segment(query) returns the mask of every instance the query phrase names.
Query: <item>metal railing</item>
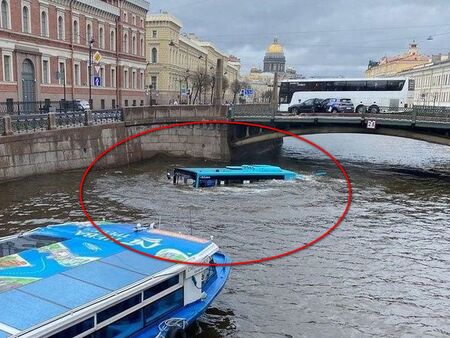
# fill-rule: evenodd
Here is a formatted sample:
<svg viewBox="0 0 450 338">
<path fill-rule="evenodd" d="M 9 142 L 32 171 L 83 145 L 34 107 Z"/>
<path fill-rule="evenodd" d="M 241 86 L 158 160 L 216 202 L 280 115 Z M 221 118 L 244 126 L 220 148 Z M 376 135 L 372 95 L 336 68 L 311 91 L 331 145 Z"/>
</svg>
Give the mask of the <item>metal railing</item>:
<svg viewBox="0 0 450 338">
<path fill-rule="evenodd" d="M 289 119 L 313 116 L 346 117 L 377 118 L 401 120 L 407 120 L 412 122 L 421 121 L 439 122 L 450 123 L 450 107 L 415 106 L 410 108 L 384 107 L 378 107 L 377 112 L 367 111 L 361 114 L 357 113 L 339 113 L 317 112 L 310 111 L 306 112 L 302 112 L 298 115 L 291 114 L 287 112 L 281 112 L 273 109 L 271 105 L 266 105 L 257 104 L 253 105 L 237 105 L 230 107 L 229 118 L 236 119 L 244 118 L 259 119 Z"/>
<path fill-rule="evenodd" d="M 46 114 L 27 114 L 23 115 L 11 115 L 11 125 L 12 133 L 16 134 L 33 132 L 46 130 L 48 127 L 48 118 Z"/>
<path fill-rule="evenodd" d="M 80 110 L 79 105 L 76 101 L 63 101 L 65 100 L 55 101 L 46 100 L 44 101 L 22 102 L 9 100 L 5 102 L 0 102 L 0 115 L 12 115 L 35 114 L 46 114 L 50 112 L 59 112 L 78 111 Z"/>
<path fill-rule="evenodd" d="M 86 113 L 84 112 L 63 112 L 59 113 L 55 113 L 55 118 L 56 126 L 59 128 L 68 128 L 73 127 L 82 126 L 85 124 L 86 118 Z"/>
<path fill-rule="evenodd" d="M 119 122 L 123 121 L 123 113 L 122 109 L 112 109 L 108 110 L 92 111 L 92 120 L 94 124 L 98 124 L 109 123 Z"/>
</svg>

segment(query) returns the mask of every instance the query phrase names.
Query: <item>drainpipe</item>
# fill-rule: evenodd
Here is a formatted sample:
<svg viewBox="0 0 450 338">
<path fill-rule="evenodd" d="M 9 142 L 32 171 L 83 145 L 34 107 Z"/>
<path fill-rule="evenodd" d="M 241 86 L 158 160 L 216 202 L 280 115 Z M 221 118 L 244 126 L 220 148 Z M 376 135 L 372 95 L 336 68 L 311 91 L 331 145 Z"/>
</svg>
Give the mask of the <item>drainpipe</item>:
<svg viewBox="0 0 450 338">
<path fill-rule="evenodd" d="M 71 71 L 70 73 L 72 74 L 71 79 L 72 79 L 71 84 L 71 91 L 72 103 L 74 100 L 74 82 L 75 84 L 74 77 L 74 48 L 73 19 L 73 4 L 74 0 L 70 0 L 70 29 L 71 37 L 70 41 L 71 49 Z M 80 27 L 80 24 L 78 24 L 78 27 Z"/>
<path fill-rule="evenodd" d="M 122 48 L 122 28 L 121 23 L 122 5 L 122 1 L 119 1 L 119 15 L 116 19 L 116 75 L 116 106 L 122 106 L 122 101 L 121 88 L 120 90 L 122 83 L 122 74 L 123 72 L 118 68 L 120 68 L 119 63 L 120 58 L 119 57 L 119 52 Z"/>
</svg>

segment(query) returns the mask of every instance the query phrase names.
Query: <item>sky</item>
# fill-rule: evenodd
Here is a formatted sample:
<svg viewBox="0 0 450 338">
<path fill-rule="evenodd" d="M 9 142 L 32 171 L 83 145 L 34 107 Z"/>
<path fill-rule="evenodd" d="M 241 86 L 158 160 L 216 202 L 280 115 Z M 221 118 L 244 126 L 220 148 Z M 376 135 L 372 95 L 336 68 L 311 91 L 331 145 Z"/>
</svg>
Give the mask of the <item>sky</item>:
<svg viewBox="0 0 450 338">
<path fill-rule="evenodd" d="M 416 40 L 420 53 L 427 54 L 450 53 L 450 0 L 261 0 L 150 0 L 150 13 L 166 11 L 178 17 L 183 23 L 183 32 L 196 34 L 200 39 L 211 41 L 219 48 L 241 59 L 243 75 L 252 67 L 262 67 L 265 51 L 276 36 L 284 47 L 288 66 L 294 67 L 298 73 L 307 76 L 331 76 L 362 77 L 370 59 L 377 60 L 386 55 L 390 56 L 400 54 L 406 51 L 410 42 Z"/>
</svg>

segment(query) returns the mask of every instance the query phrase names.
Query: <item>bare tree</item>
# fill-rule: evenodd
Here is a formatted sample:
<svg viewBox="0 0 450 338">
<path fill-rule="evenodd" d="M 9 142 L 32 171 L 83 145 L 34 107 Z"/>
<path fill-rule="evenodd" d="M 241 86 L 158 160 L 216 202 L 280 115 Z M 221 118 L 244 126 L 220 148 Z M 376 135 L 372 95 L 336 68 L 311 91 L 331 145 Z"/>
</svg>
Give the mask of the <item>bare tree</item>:
<svg viewBox="0 0 450 338">
<path fill-rule="evenodd" d="M 195 104 L 197 99 L 201 100 L 202 93 L 206 90 L 206 86 L 208 85 L 209 77 L 205 70 L 206 69 L 200 69 L 194 73 L 192 77 L 192 82 L 193 92 L 195 92 L 193 102 L 193 104 Z"/>
<path fill-rule="evenodd" d="M 211 105 L 213 102 L 214 92 L 216 79 L 215 75 L 210 75 L 209 78 L 209 85 L 211 92 L 210 99 Z"/>
<path fill-rule="evenodd" d="M 264 91 L 261 95 L 261 97 L 262 101 L 266 103 L 270 103 L 272 98 L 272 92 L 271 90 L 268 90 Z"/>
<path fill-rule="evenodd" d="M 233 94 L 233 104 L 237 103 L 236 102 L 236 98 L 238 94 L 238 93 L 242 92 L 240 91 L 249 85 L 246 82 L 242 81 L 240 81 L 236 79 L 236 80 L 231 83 L 231 90 Z"/>
</svg>

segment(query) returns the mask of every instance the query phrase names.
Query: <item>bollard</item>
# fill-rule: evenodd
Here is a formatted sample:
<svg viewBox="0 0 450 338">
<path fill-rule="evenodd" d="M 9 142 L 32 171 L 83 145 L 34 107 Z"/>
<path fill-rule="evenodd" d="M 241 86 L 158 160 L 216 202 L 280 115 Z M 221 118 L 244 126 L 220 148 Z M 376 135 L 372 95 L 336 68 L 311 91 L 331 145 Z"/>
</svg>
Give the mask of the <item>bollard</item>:
<svg viewBox="0 0 450 338">
<path fill-rule="evenodd" d="M 8 115 L 7 115 L 3 117 L 4 127 L 4 131 L 3 135 L 6 136 L 12 135 L 13 134 L 12 125 L 12 121 L 10 116 Z"/>
<path fill-rule="evenodd" d="M 57 128 L 56 123 L 56 116 L 54 112 L 49 112 L 48 115 L 48 124 L 47 128 L 48 130 L 52 130 Z"/>
</svg>

